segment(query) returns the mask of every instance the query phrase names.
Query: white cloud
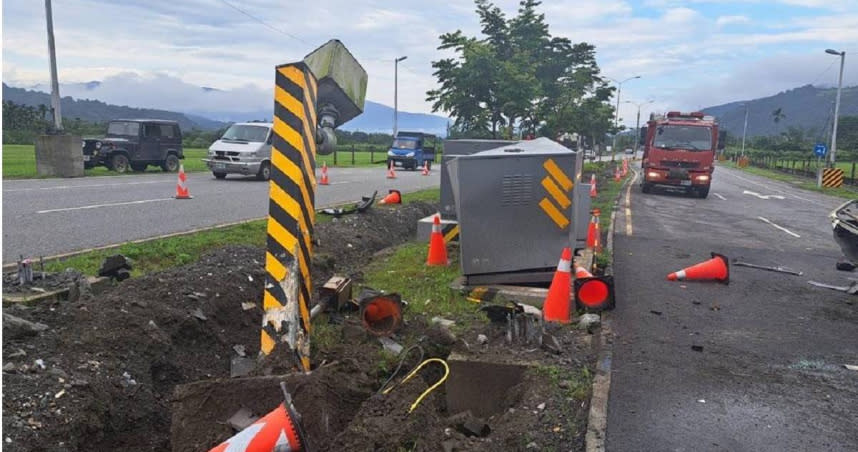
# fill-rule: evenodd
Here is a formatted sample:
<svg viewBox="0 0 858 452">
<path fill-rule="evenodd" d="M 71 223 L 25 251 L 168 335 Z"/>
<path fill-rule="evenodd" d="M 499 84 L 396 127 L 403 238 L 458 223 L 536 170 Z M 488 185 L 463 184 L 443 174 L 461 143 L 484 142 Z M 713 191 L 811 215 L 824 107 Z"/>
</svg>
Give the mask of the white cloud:
<svg viewBox="0 0 858 452">
<path fill-rule="evenodd" d="M 742 15 L 729 15 L 727 16 L 720 16 L 716 21 L 716 25 L 719 27 L 735 24 L 744 24 L 752 22 L 749 17 Z"/>
</svg>

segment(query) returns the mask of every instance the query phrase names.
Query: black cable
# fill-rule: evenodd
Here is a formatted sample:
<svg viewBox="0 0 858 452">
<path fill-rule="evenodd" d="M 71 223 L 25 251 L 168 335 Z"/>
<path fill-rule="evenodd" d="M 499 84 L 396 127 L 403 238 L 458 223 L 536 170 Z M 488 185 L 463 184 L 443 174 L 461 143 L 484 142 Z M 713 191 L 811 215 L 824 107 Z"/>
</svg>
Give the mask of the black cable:
<svg viewBox="0 0 858 452">
<path fill-rule="evenodd" d="M 308 42 L 296 36 L 281 30 L 273 26 L 253 15 L 232 4 L 225 0 L 219 0 L 225 4 L 248 17 L 260 23 L 266 27 L 274 31 L 285 35 L 308 45 Z"/>
<path fill-rule="evenodd" d="M 400 352 L 401 357 L 397 367 L 387 380 L 381 386 L 377 393 L 380 394 L 384 391 L 387 386 L 397 375 L 400 371 L 402 366 L 410 351 L 416 348 L 420 350 L 420 356 L 417 362 L 419 363 L 423 362 L 424 354 L 425 353 L 423 349 L 420 345 L 413 345 Z"/>
</svg>

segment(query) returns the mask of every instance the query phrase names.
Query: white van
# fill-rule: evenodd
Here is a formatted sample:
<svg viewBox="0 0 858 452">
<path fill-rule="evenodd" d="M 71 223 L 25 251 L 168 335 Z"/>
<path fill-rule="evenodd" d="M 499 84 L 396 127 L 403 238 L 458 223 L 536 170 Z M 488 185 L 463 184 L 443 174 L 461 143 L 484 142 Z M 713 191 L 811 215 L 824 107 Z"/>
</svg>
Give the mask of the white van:
<svg viewBox="0 0 858 452">
<path fill-rule="evenodd" d="M 270 176 L 270 164 L 273 123 L 253 122 L 248 123 L 235 123 L 226 130 L 221 138 L 213 143 L 209 148 L 207 158 L 202 159 L 217 179 L 224 179 L 229 174 L 255 175 L 259 180 L 268 180 Z"/>
</svg>

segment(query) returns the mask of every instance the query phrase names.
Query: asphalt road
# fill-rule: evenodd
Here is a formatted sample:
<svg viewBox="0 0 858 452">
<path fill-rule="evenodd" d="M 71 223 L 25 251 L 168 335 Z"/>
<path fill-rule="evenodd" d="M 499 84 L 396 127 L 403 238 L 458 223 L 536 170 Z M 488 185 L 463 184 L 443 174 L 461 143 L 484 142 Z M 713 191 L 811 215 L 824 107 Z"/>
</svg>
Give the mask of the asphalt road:
<svg viewBox="0 0 858 452">
<path fill-rule="evenodd" d="M 267 216 L 268 184 L 249 178 L 231 175 L 225 180 L 216 180 L 210 173 L 188 173 L 187 185 L 193 200 L 174 200 L 177 174 L 148 174 L 117 177 L 90 177 L 75 179 L 47 179 L 13 180 L 3 182 L 3 263 L 13 262 L 20 256 L 48 256 L 138 239 Z M 384 168 L 329 168 L 331 185 L 317 187 L 316 202 L 318 208 L 355 201 L 377 189 L 382 196 L 392 187 L 406 192 L 439 186 L 439 171 L 433 171 L 430 176 L 422 176 L 419 171 L 397 171 L 397 179 L 387 179 Z"/>
<path fill-rule="evenodd" d="M 704 200 L 675 194 L 642 194 L 638 185 L 633 186 L 628 210 L 624 201 L 618 214 L 614 241 L 617 306 L 611 315 L 615 335 L 606 439 L 608 451 L 858 451 L 858 372 L 845 369 L 842 364 L 858 364 L 858 307 L 856 297 L 808 285 L 809 280 L 845 285 L 858 275 L 836 271 L 835 262 L 843 256 L 833 240 L 827 214 L 844 200 L 793 188 L 789 185 L 725 168 L 717 168 L 709 198 Z M 709 258 L 711 250 L 755 264 L 784 266 L 805 272 L 802 277 L 732 266 L 729 285 L 707 282 L 668 282 L 665 275 Z M 691 346 L 703 346 L 702 351 L 694 351 Z"/>
</svg>

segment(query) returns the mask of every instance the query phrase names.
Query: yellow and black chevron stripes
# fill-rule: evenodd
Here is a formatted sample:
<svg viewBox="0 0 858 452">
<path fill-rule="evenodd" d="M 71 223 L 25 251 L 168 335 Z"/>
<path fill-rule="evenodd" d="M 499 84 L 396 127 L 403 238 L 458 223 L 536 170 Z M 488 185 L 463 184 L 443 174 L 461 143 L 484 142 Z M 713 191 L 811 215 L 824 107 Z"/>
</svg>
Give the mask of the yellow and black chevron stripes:
<svg viewBox="0 0 858 452">
<path fill-rule="evenodd" d="M 267 228 L 266 281 L 263 303 L 264 310 L 283 310 L 294 295 L 285 293 L 283 281 L 291 277 L 298 285 L 297 296 L 300 330 L 296 337 L 305 344 L 289 344 L 297 351 L 303 367 L 309 369 L 308 343 L 310 328 L 309 304 L 311 300 L 312 286 L 310 271 L 312 251 L 312 236 L 314 227 L 316 131 L 316 112 L 317 84 L 315 78 L 303 62 L 277 66 L 275 74 L 274 105 L 268 224 Z M 261 335 L 261 351 L 268 355 L 280 341 L 277 337 L 287 335 L 272 319 L 289 320 L 267 314 Z M 293 270 L 300 274 L 292 275 Z"/>
<path fill-rule="evenodd" d="M 838 168 L 824 168 L 822 176 L 822 186 L 829 188 L 837 188 L 842 186 L 844 178 L 844 173 L 842 169 Z"/>
<path fill-rule="evenodd" d="M 452 224 L 446 224 L 442 226 L 442 232 L 445 243 L 449 243 L 454 241 L 458 243 L 459 235 L 459 225 L 454 223 Z"/>
<path fill-rule="evenodd" d="M 564 229 L 570 224 L 569 215 L 565 213 L 572 203 L 569 196 L 570 190 L 574 187 L 574 183 L 556 163 L 553 159 L 549 158 L 542 164 L 548 174 L 541 181 L 542 187 L 546 190 L 547 196 L 541 199 L 539 206 L 545 213 L 560 229 Z"/>
</svg>

